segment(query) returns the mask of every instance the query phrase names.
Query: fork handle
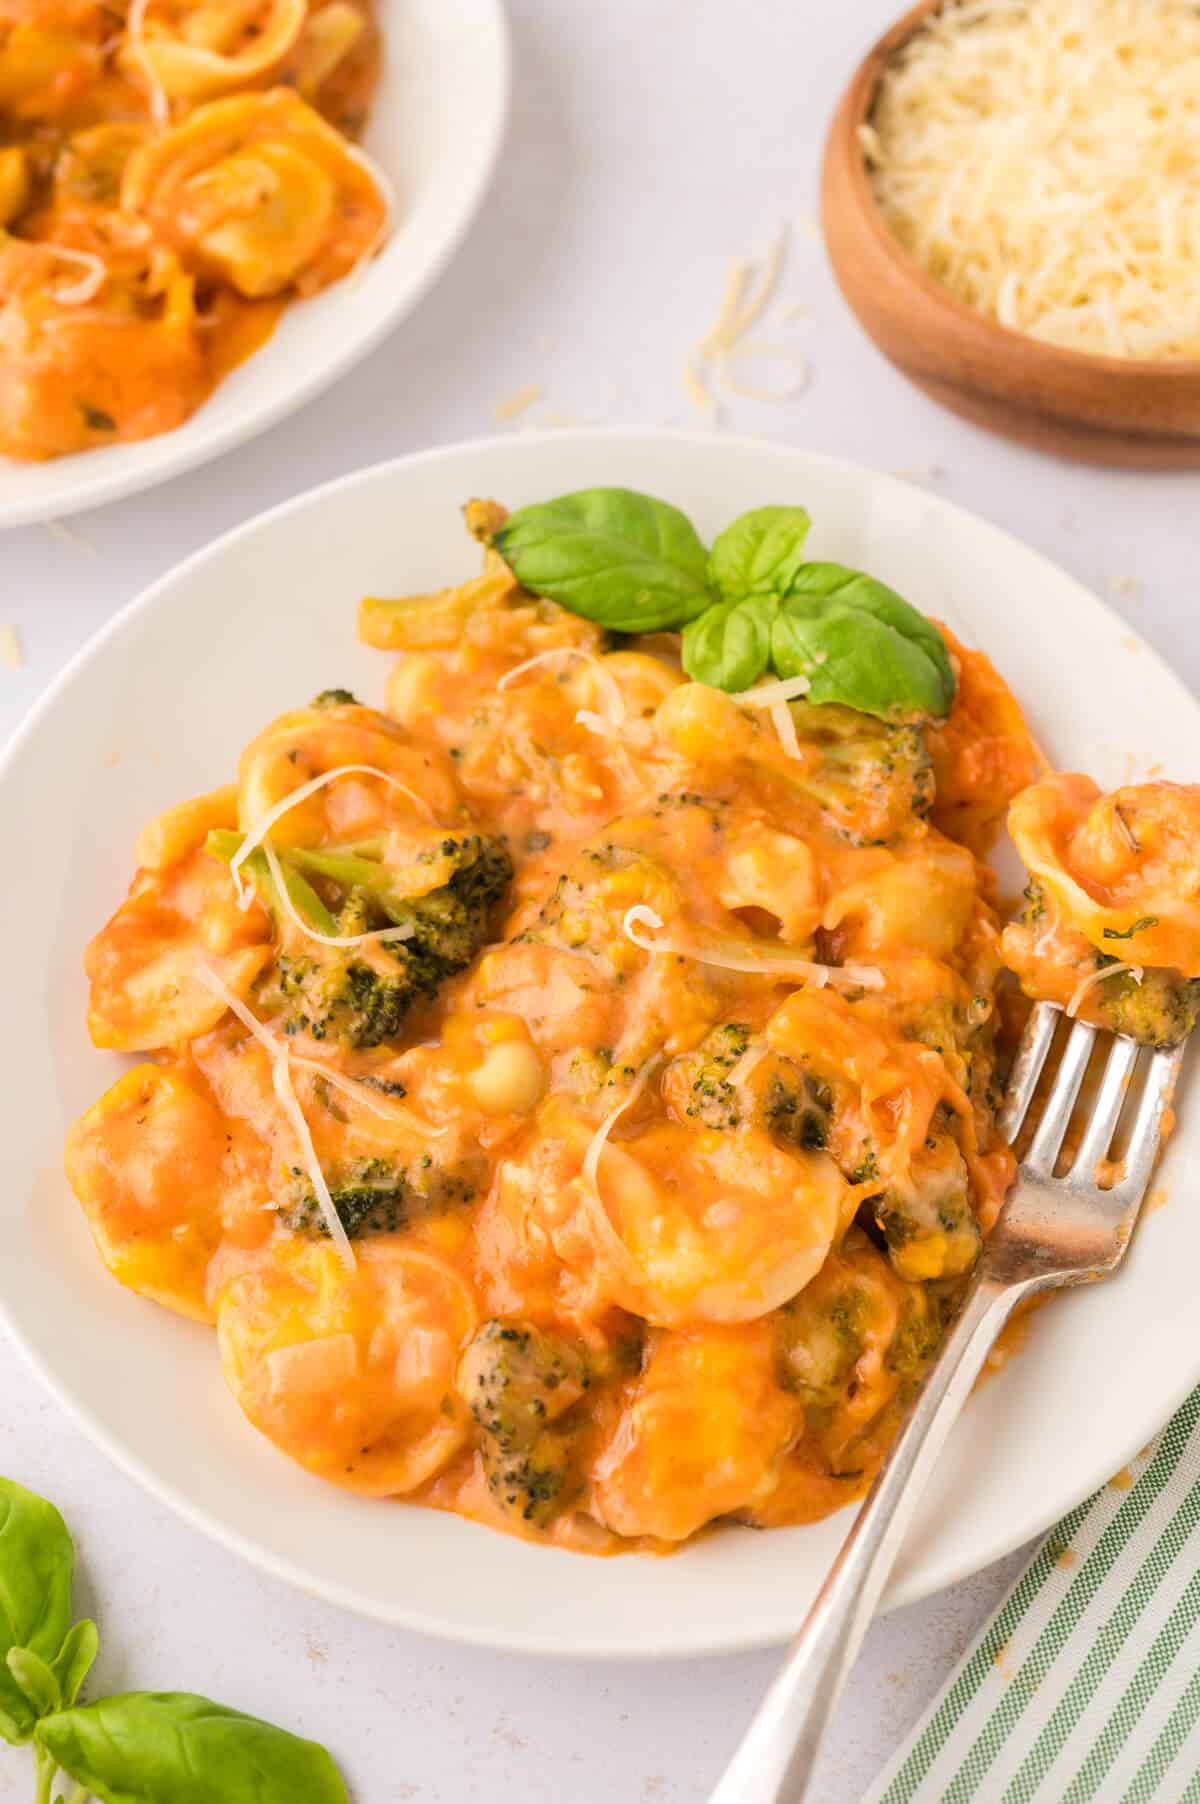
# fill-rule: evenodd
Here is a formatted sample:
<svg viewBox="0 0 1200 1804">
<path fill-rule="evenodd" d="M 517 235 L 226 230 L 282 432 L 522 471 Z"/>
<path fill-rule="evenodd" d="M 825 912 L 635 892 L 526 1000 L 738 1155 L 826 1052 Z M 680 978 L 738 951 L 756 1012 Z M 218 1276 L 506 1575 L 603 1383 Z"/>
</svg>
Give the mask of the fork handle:
<svg viewBox="0 0 1200 1804">
<path fill-rule="evenodd" d="M 708 1804 L 804 1804 L 820 1745 L 929 1475 L 1003 1325 L 1029 1286 L 977 1278 L 889 1453 L 794 1643 Z"/>
</svg>

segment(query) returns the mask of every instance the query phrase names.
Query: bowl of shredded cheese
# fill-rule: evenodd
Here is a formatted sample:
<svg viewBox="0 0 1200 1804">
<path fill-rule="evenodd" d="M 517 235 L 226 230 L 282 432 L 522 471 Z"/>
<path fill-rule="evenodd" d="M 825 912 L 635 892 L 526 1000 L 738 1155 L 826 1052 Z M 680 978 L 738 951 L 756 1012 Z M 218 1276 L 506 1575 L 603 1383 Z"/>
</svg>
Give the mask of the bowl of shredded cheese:
<svg viewBox="0 0 1200 1804">
<path fill-rule="evenodd" d="M 929 394 L 963 415 L 1044 449 L 1104 463 L 1163 467 L 1200 464 L 1200 9 L 1188 0 L 922 0 L 875 45 L 853 76 L 830 127 L 824 170 L 824 227 L 834 271 L 856 317 L 886 355 Z"/>
</svg>

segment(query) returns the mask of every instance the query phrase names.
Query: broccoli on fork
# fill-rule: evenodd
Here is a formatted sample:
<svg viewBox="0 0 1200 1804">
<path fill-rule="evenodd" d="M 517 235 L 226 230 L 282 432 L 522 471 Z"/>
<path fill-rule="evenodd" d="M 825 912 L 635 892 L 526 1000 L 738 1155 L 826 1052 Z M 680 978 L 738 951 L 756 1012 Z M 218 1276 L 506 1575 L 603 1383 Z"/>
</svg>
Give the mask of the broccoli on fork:
<svg viewBox="0 0 1200 1804">
<path fill-rule="evenodd" d="M 259 999 L 283 1018 L 282 1028 L 361 1050 L 397 1037 L 411 1008 L 431 1000 L 444 981 L 467 966 L 487 939 L 492 912 L 511 880 L 512 862 L 502 842 L 474 833 L 446 835 L 416 858 L 438 881 L 417 895 L 411 872 L 386 863 L 379 843 L 325 848 L 272 845 L 286 901 L 262 847 L 254 848 L 242 865 L 274 922 L 280 946 L 273 969 L 263 981 Z M 208 852 L 231 863 L 243 843 L 242 834 L 216 829 L 207 840 Z M 307 930 L 335 939 L 395 928 L 396 936 L 351 946 L 325 945 L 296 926 L 297 915 Z"/>
</svg>

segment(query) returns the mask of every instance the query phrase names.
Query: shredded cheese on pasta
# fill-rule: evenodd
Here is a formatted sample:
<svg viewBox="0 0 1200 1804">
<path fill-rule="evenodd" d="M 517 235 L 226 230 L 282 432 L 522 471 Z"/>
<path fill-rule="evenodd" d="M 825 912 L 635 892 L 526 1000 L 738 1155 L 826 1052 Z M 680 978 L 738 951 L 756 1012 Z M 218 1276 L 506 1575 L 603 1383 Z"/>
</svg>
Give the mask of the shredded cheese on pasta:
<svg viewBox="0 0 1200 1804">
<path fill-rule="evenodd" d="M 107 279 L 108 271 L 102 258 L 97 254 L 54 243 L 46 243 L 45 248 L 60 260 L 80 268 L 85 272 L 78 280 L 53 291 L 53 298 L 61 304 L 72 306 L 85 304 L 97 295 Z"/>
<path fill-rule="evenodd" d="M 626 1094 L 604 1119 L 591 1138 L 583 1162 L 581 1173 L 583 1180 L 602 1204 L 598 1183 L 599 1161 L 612 1129 L 618 1120 L 637 1102 L 661 1060 L 656 1058 L 648 1060 Z"/>
<path fill-rule="evenodd" d="M 1141 984 L 1144 977 L 1144 968 L 1128 963 L 1116 963 L 1091 972 L 1078 984 L 1066 1006 L 1067 1017 L 1074 1018 L 1077 1014 L 1081 1001 L 1090 987 L 1097 983 L 1112 977 L 1127 973 L 1132 974 L 1136 983 Z"/>
<path fill-rule="evenodd" d="M 792 977 L 804 980 L 814 987 L 824 986 L 877 989 L 883 986 L 883 975 L 876 967 L 863 965 L 833 966 L 806 959 L 782 947 L 765 946 L 735 951 L 731 945 L 710 948 L 687 945 L 665 937 L 651 939 L 638 937 L 637 928 L 648 927 L 656 931 L 664 926 L 663 918 L 645 904 L 638 904 L 627 910 L 622 921 L 623 932 L 634 945 L 647 953 L 681 956 L 717 968 L 769 977 L 781 980 Z"/>
<path fill-rule="evenodd" d="M 146 17 L 152 0 L 133 0 L 127 19 L 127 33 L 129 46 L 141 70 L 149 91 L 151 116 L 157 126 L 164 128 L 170 124 L 170 100 L 157 72 L 146 38 Z"/>
<path fill-rule="evenodd" d="M 901 50 L 884 76 L 862 141 L 884 218 L 917 260 L 965 303 L 1004 326 L 1059 345 L 1122 358 L 1200 357 L 1200 9 L 1187 0 L 966 0 L 940 8 Z"/>
<path fill-rule="evenodd" d="M 742 706 L 771 709 L 778 703 L 783 703 L 802 698 L 811 688 L 810 678 L 801 675 L 796 677 L 760 684 L 748 690 L 731 693 L 731 700 Z"/>
<path fill-rule="evenodd" d="M 411 938 L 414 930 L 411 924 L 395 924 L 387 928 L 371 930 L 349 935 L 332 935 L 324 933 L 305 922 L 289 893 L 284 873 L 277 854 L 270 842 L 264 842 L 262 848 L 266 862 L 284 910 L 293 924 L 303 936 L 319 944 L 334 947 L 348 947 L 373 942 L 402 941 Z"/>
<path fill-rule="evenodd" d="M 760 1040 L 750 1045 L 729 1072 L 727 1081 L 733 1088 L 738 1089 L 745 1085 L 754 1070 L 768 1056 L 770 1049 L 765 1041 Z"/>
<path fill-rule="evenodd" d="M 248 856 L 262 843 L 273 826 L 295 807 L 340 777 L 353 774 L 363 774 L 373 776 L 404 795 L 416 805 L 427 818 L 432 818 L 428 804 L 409 787 L 390 774 L 376 767 L 362 764 L 349 764 L 336 767 L 305 783 L 272 806 L 247 832 L 230 866 L 239 906 L 245 911 L 253 904 L 254 892 L 246 887 L 241 878 L 241 868 Z M 312 933 L 300 922 L 303 931 Z"/>
<path fill-rule="evenodd" d="M 602 692 L 609 724 L 615 727 L 624 725 L 626 718 L 626 710 L 623 696 L 618 684 L 597 655 L 577 646 L 562 646 L 538 653 L 508 670 L 498 681 L 497 689 L 502 692 L 531 670 L 551 663 L 573 658 L 581 660 L 590 667 Z M 585 710 L 575 717 L 580 719 Z"/>
<path fill-rule="evenodd" d="M 197 974 L 205 987 L 218 997 L 264 1048 L 271 1062 L 274 1092 L 297 1138 L 303 1162 L 330 1238 L 347 1270 L 356 1270 L 355 1254 L 335 1206 L 315 1149 L 311 1133 L 291 1080 L 288 1048 L 282 1046 L 204 960 L 197 963 Z"/>
</svg>

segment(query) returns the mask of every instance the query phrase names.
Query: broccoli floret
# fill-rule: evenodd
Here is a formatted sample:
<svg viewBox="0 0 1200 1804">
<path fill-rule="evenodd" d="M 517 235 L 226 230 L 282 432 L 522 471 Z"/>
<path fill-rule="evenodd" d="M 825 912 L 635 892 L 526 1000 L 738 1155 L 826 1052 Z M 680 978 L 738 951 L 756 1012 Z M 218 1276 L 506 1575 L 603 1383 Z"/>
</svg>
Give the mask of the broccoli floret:
<svg viewBox="0 0 1200 1804">
<path fill-rule="evenodd" d="M 967 1171 L 956 1142 L 948 1136 L 930 1136 L 903 1184 L 890 1186 L 864 1206 L 873 1209 L 875 1222 L 884 1236 L 890 1261 L 900 1277 L 916 1282 L 961 1276 L 974 1267 L 982 1246 L 982 1236 L 970 1202 Z"/>
<path fill-rule="evenodd" d="M 812 796 L 844 838 L 857 845 L 888 843 L 929 812 L 935 799 L 934 774 L 923 727 L 918 724 L 894 725 L 837 705 L 812 706 L 798 702 L 791 706 L 799 739 L 821 755 L 813 768 L 801 768 L 796 781 Z"/>
<path fill-rule="evenodd" d="M 688 1096 L 685 1106 L 686 1114 L 710 1127 L 721 1129 L 736 1127 L 742 1122 L 742 1104 L 737 1088 L 728 1081 L 730 1073 L 749 1046 L 751 1031 L 747 1025 L 727 1022 L 710 1032 L 695 1053 L 686 1056 L 686 1076 L 688 1080 Z"/>
<path fill-rule="evenodd" d="M 781 1060 L 771 1073 L 763 1104 L 766 1123 L 773 1136 L 807 1150 L 821 1150 L 827 1146 L 833 1097 L 827 1086 L 790 1061 Z"/>
<path fill-rule="evenodd" d="M 481 1154 L 442 1166 L 427 1153 L 407 1166 L 396 1166 L 379 1156 L 362 1162 L 344 1172 L 330 1177 L 330 1189 L 335 1208 L 349 1238 L 354 1239 L 398 1231 L 419 1219 L 472 1203 L 477 1197 L 487 1169 Z M 302 1169 L 292 1168 L 296 1187 L 295 1200 L 279 1211 L 279 1220 L 294 1232 L 313 1237 L 328 1237 L 328 1230 L 318 1202 Z"/>
<path fill-rule="evenodd" d="M 331 688 L 322 691 L 314 697 L 311 705 L 315 708 L 327 708 L 343 705 L 361 706 L 354 694 L 345 688 Z"/>
<path fill-rule="evenodd" d="M 822 1149 L 827 1143 L 832 1100 L 829 1088 L 788 1059 L 770 1054 L 770 1062 L 758 1067 L 765 1075 L 752 1083 L 753 1072 L 749 1072 L 746 1085 L 731 1083 L 730 1076 L 750 1045 L 753 1030 L 744 1023 L 726 1023 L 710 1031 L 698 1049 L 675 1062 L 673 1087 L 686 1115 L 712 1128 L 727 1130 L 747 1124 L 764 1128 L 781 1141 L 810 1150 Z"/>
<path fill-rule="evenodd" d="M 308 926 L 331 936 L 347 936 L 393 926 L 404 929 L 403 936 L 353 949 L 326 947 L 299 936 L 283 905 L 261 847 L 252 852 L 244 867 L 274 920 L 282 949 L 260 987 L 260 1000 L 283 1015 L 283 1029 L 357 1048 L 368 1048 L 398 1037 L 410 1008 L 430 1000 L 445 980 L 466 967 L 487 939 L 493 909 L 511 881 L 512 861 L 502 843 L 478 834 L 445 837 L 418 857 L 417 863 L 435 866 L 439 883 L 421 895 L 405 893 L 412 878 L 364 849 L 274 847 L 291 902 Z M 209 835 L 208 851 L 231 861 L 242 842 L 238 834 L 219 830 Z"/>
<path fill-rule="evenodd" d="M 558 1422 L 589 1387 L 587 1365 L 581 1352 L 561 1337 L 522 1319 L 493 1319 L 480 1328 L 462 1356 L 457 1387 L 469 1405 L 480 1432 L 480 1454 L 490 1490 L 503 1509 L 539 1526 L 553 1515 L 568 1477 L 573 1436 Z"/>
<path fill-rule="evenodd" d="M 872 1312 L 870 1294 L 851 1271 L 811 1286 L 778 1311 L 775 1320 L 783 1383 L 810 1404 L 819 1408 L 831 1408 L 840 1397 L 863 1350 L 865 1330 Z"/>
<path fill-rule="evenodd" d="M 1124 971 L 1095 985 L 1092 992 L 1095 1010 L 1112 1030 L 1158 1050 L 1175 1046 L 1188 1037 L 1200 1015 L 1200 979 L 1185 979 L 1178 972 L 1160 968 L 1144 969 L 1140 982 L 1131 971 Z M 1099 953 L 1096 958 L 1106 966 L 1117 962 Z"/>
<path fill-rule="evenodd" d="M 810 1411 L 810 1426 L 819 1427 L 823 1418 L 853 1398 L 860 1359 L 871 1338 L 878 1340 L 881 1327 L 889 1331 L 885 1363 L 900 1379 L 902 1397 L 915 1388 L 944 1335 L 947 1318 L 957 1303 L 957 1287 L 901 1284 L 882 1267 L 882 1256 L 859 1227 L 853 1227 L 816 1279 L 773 1316 L 781 1382 L 800 1397 Z"/>
</svg>

